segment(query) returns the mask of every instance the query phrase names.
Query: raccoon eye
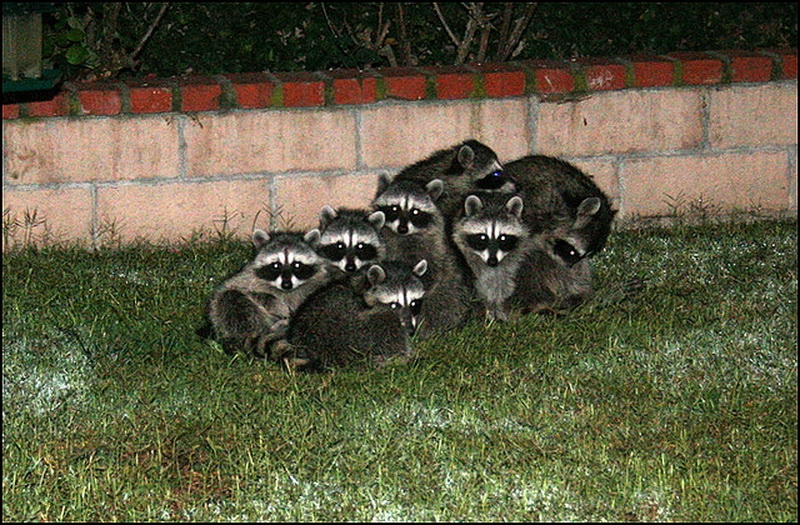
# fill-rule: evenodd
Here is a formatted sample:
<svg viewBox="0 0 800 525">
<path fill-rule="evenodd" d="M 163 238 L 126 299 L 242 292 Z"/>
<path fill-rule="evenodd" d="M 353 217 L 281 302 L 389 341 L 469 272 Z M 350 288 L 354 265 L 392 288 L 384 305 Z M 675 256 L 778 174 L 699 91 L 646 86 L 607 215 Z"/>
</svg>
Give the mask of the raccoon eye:
<svg viewBox="0 0 800 525">
<path fill-rule="evenodd" d="M 487 235 L 483 234 L 473 234 L 468 236 L 467 237 L 467 243 L 469 247 L 476 251 L 483 251 L 489 248 L 489 239 Z"/>
<path fill-rule="evenodd" d="M 402 309 L 402 305 L 398 302 L 393 302 L 389 303 L 389 305 L 392 310 L 397 310 Z"/>
<path fill-rule="evenodd" d="M 562 240 L 557 240 L 553 247 L 554 253 L 568 264 L 573 265 L 580 261 L 583 258 L 575 247 L 568 243 Z"/>
<path fill-rule="evenodd" d="M 277 262 L 261 267 L 255 270 L 255 273 L 258 278 L 263 279 L 269 281 L 274 281 L 278 279 L 281 275 L 282 265 Z"/>
<path fill-rule="evenodd" d="M 432 221 L 432 215 L 426 212 L 424 212 L 418 209 L 413 209 L 410 213 L 410 221 L 415 227 L 419 229 L 426 228 Z"/>
<path fill-rule="evenodd" d="M 410 304 L 410 309 L 412 314 L 414 315 L 418 315 L 421 311 L 422 300 L 421 299 L 419 300 L 412 300 Z"/>
<path fill-rule="evenodd" d="M 364 243 L 358 243 L 356 246 L 355 252 L 358 258 L 365 260 L 377 259 L 377 250 L 372 245 Z"/>
<path fill-rule="evenodd" d="M 499 188 L 503 185 L 505 176 L 504 172 L 501 170 L 496 170 L 478 181 L 476 185 L 481 189 L 486 189 L 490 190 Z"/>
<path fill-rule="evenodd" d="M 399 206 L 393 205 L 395 206 L 380 207 L 379 210 L 383 212 L 385 216 L 385 222 L 389 223 L 398 220 L 400 216 L 400 210 Z"/>
<path fill-rule="evenodd" d="M 501 235 L 498 239 L 498 244 L 501 250 L 507 252 L 513 251 L 516 247 L 518 243 L 518 239 L 516 236 L 508 235 Z"/>
<path fill-rule="evenodd" d="M 335 261 L 341 260 L 346 254 L 346 248 L 343 243 L 340 242 L 335 244 L 325 246 L 319 251 L 323 256 L 330 260 Z"/>
<path fill-rule="evenodd" d="M 311 265 L 307 265 L 296 261 L 292 263 L 293 274 L 299 279 L 304 280 L 308 279 L 315 274 L 315 267 Z"/>
</svg>

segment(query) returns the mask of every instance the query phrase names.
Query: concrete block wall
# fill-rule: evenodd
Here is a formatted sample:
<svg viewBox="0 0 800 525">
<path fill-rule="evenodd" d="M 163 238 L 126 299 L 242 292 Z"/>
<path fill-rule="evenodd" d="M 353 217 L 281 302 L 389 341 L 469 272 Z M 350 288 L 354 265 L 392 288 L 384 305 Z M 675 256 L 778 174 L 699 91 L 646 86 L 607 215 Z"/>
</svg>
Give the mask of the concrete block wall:
<svg viewBox="0 0 800 525">
<path fill-rule="evenodd" d="M 713 211 L 755 210 L 795 214 L 797 210 L 797 49 L 730 51 L 577 60 L 570 62 L 539 61 L 430 68 L 388 68 L 366 72 L 347 70 L 306 73 L 259 73 L 67 85 L 50 100 L 3 105 L 3 250 L 28 243 L 42 244 L 75 240 L 93 246 L 139 239 L 175 242 L 224 230 L 246 238 L 254 228 L 314 227 L 322 205 L 366 207 L 374 195 L 378 174 L 394 172 L 436 151 L 472 137 L 490 145 L 505 162 L 532 153 L 563 157 L 585 170 L 612 198 L 621 218 L 669 215 L 678 207 L 700 206 Z"/>
</svg>

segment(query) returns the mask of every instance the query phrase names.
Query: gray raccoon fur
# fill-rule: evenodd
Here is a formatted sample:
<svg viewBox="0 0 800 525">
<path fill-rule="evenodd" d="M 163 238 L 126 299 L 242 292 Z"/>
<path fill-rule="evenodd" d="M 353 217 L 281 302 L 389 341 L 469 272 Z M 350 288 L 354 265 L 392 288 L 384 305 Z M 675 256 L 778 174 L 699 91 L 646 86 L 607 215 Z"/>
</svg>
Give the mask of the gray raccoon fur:
<svg viewBox="0 0 800 525">
<path fill-rule="evenodd" d="M 305 234 L 294 232 L 277 232 L 270 235 L 261 230 L 254 230 L 253 242 L 258 251 L 253 260 L 219 286 L 213 294 L 208 307 L 208 317 L 216 338 L 227 352 L 242 351 L 268 357 L 271 344 L 284 336 L 290 317 L 308 296 L 330 280 L 328 263 L 313 250 L 311 244 L 317 241 L 320 232 L 313 230 Z"/>
<path fill-rule="evenodd" d="M 400 260 L 411 264 L 423 258 L 429 263 L 425 278 L 427 292 L 421 314 L 421 321 L 417 337 L 424 339 L 460 326 L 467 320 L 470 312 L 471 292 L 455 248 L 451 244 L 446 232 L 445 220 L 436 203 L 443 191 L 443 182 L 435 178 L 424 185 L 410 180 L 391 181 L 381 176 L 378 186 L 378 195 L 372 204 L 373 208 L 384 212 L 385 222 L 381 234 L 386 250 L 385 259 L 390 260 Z"/>
<path fill-rule="evenodd" d="M 504 175 L 513 181 L 516 189 L 525 203 L 523 218 L 531 232 L 535 247 L 519 273 L 517 289 L 514 300 L 520 303 L 525 311 L 560 311 L 573 308 L 592 296 L 592 269 L 590 259 L 605 246 L 616 211 L 611 208 L 608 197 L 597 186 L 591 178 L 570 163 L 554 157 L 532 155 L 505 164 Z"/>
<path fill-rule="evenodd" d="M 380 231 L 384 224 L 385 218 L 383 212 L 348 208 L 340 208 L 336 210 L 329 206 L 324 206 L 320 213 L 319 239 L 314 246 L 317 252 L 330 261 L 331 265 L 346 273 L 353 273 L 368 264 L 378 262 L 384 258 L 385 250 L 380 235 Z"/>
<path fill-rule="evenodd" d="M 365 267 L 360 271 L 334 281 L 316 292 L 303 304 L 291 320 L 286 339 L 278 344 L 276 349 L 290 368 L 307 371 L 321 370 L 371 362 L 380 365 L 391 359 L 407 360 L 412 354 L 411 338 L 417 321 L 418 306 L 426 291 L 420 277 L 426 272 L 427 264 L 423 259 L 413 266 L 395 261 L 386 261 Z"/>
<path fill-rule="evenodd" d="M 499 161 L 497 155 L 491 148 L 476 140 L 468 140 L 454 146 L 436 152 L 424 159 L 406 167 L 395 175 L 393 181 L 413 181 L 423 186 L 436 178 L 444 182 L 444 191 L 437 204 L 447 220 L 455 216 L 459 211 L 466 196 L 476 190 L 486 189 L 512 191 L 513 187 L 503 175 L 503 167 Z"/>
<path fill-rule="evenodd" d="M 526 261 L 533 244 L 528 228 L 522 220 L 523 202 L 519 196 L 500 193 L 484 193 L 469 195 L 465 201 L 463 214 L 454 224 L 453 241 L 459 249 L 472 274 L 475 292 L 482 304 L 487 319 L 504 321 L 508 320 L 511 308 L 510 300 L 515 291 L 518 271 Z"/>
</svg>

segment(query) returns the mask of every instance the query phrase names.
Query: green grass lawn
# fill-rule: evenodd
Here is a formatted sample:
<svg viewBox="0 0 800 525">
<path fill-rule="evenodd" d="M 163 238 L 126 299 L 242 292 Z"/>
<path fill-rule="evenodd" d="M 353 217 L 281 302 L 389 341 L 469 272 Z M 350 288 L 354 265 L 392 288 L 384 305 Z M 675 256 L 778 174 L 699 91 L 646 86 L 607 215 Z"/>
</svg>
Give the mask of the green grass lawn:
<svg viewBox="0 0 800 525">
<path fill-rule="evenodd" d="M 612 234 L 607 249 L 595 259 L 599 296 L 626 279 L 646 279 L 648 284 L 640 294 L 619 303 L 592 302 L 565 317 L 531 316 L 506 325 L 476 322 L 447 337 L 418 344 L 419 360 L 378 369 L 291 376 L 272 363 L 228 355 L 193 334 L 212 288 L 251 256 L 247 243 L 190 243 L 173 249 L 143 246 L 91 252 L 74 248 L 17 251 L 3 256 L 3 520 L 612 520 L 795 521 L 797 515 L 797 221 L 766 221 L 749 224 L 737 222 L 620 231 Z"/>
</svg>

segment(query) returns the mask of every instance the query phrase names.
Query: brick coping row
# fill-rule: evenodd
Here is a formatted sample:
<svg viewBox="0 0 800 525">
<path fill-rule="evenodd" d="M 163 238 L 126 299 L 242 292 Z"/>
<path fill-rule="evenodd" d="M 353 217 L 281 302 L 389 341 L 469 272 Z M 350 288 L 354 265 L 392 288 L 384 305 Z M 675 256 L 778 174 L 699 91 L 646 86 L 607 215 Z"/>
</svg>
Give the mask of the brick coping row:
<svg viewBox="0 0 800 525">
<path fill-rule="evenodd" d="M 267 72 L 160 78 L 152 76 L 141 79 L 115 82 L 102 81 L 89 83 L 65 82 L 59 92 L 50 100 L 4 104 L 2 119 L 9 120 L 21 118 L 162 113 L 213 111 L 229 109 L 285 108 L 369 104 L 388 99 L 411 100 L 450 100 L 474 98 L 499 98 L 537 94 L 545 98 L 561 99 L 575 93 L 637 88 L 725 84 L 733 82 L 762 82 L 797 78 L 797 48 L 748 51 L 675 52 L 663 55 L 635 55 L 611 58 L 581 58 L 568 61 L 537 60 L 502 63 L 470 64 L 463 66 L 381 68 L 367 71 L 348 69 L 313 72 L 271 73 Z"/>
</svg>

